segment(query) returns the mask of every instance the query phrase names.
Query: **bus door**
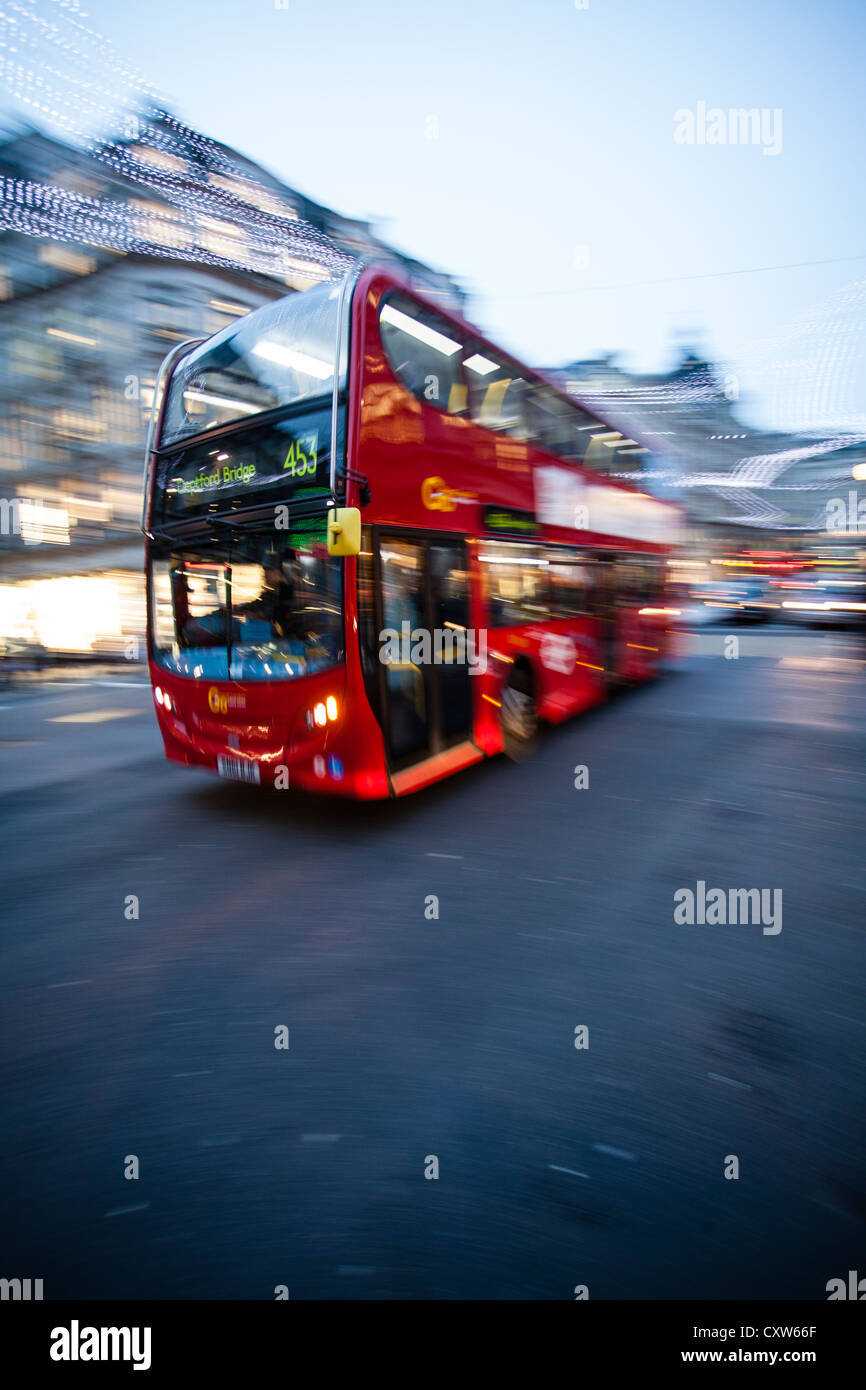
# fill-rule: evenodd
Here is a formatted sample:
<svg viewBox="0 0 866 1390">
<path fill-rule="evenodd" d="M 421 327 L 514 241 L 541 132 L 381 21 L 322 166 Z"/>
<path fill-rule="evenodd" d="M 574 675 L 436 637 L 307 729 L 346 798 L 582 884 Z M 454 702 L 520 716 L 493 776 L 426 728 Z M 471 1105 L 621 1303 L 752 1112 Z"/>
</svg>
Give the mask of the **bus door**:
<svg viewBox="0 0 866 1390">
<path fill-rule="evenodd" d="M 472 736 L 472 698 L 469 670 L 462 645 L 469 625 L 468 569 L 465 542 L 381 533 L 378 546 L 384 683 L 383 726 L 390 769 L 399 771 Z"/>
<path fill-rule="evenodd" d="M 465 541 L 431 540 L 428 544 L 428 582 L 433 631 L 440 634 L 438 641 L 442 659 L 433 666 L 438 748 L 445 749 L 472 736 L 472 693 L 468 659 L 475 654 L 475 647 L 466 644 L 469 638 L 469 576 Z"/>
</svg>

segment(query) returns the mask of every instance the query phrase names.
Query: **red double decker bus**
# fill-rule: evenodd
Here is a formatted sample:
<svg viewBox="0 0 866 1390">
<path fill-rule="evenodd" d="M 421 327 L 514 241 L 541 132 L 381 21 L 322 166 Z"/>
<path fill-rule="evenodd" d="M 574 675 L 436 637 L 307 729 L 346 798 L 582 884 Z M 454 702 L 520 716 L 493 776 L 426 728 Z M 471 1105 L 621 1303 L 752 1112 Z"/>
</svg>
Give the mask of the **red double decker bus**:
<svg viewBox="0 0 866 1390">
<path fill-rule="evenodd" d="M 503 750 L 519 758 L 532 748 L 539 721 L 557 723 L 604 699 L 612 685 L 650 678 L 664 657 L 671 610 L 666 606 L 666 554 L 674 539 L 677 509 L 599 471 L 623 436 L 541 375 L 525 367 L 387 266 L 370 265 L 244 316 L 210 339 L 178 346 L 160 369 L 148 448 L 143 525 L 146 538 L 149 658 L 157 715 L 168 758 L 237 779 L 367 798 L 404 795 Z"/>
</svg>

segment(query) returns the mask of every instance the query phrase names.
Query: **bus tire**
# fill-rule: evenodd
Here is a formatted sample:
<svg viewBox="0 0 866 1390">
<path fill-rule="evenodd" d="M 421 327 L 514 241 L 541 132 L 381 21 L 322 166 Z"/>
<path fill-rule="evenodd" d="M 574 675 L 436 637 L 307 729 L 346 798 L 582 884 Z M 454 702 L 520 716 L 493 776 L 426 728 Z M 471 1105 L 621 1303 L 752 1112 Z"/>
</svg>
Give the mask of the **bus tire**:
<svg viewBox="0 0 866 1390">
<path fill-rule="evenodd" d="M 502 692 L 502 715 L 501 720 L 504 753 L 514 762 L 523 762 L 533 753 L 537 742 L 539 725 L 532 673 L 526 665 L 514 665 L 511 670 Z"/>
</svg>

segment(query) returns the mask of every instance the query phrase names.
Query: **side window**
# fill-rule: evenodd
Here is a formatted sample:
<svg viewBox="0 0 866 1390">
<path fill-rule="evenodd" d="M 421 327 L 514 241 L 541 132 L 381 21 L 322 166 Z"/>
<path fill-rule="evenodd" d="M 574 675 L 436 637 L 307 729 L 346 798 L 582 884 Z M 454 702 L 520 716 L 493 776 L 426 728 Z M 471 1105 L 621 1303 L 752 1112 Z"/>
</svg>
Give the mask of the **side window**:
<svg viewBox="0 0 866 1390">
<path fill-rule="evenodd" d="M 664 600 L 667 586 L 667 573 L 664 559 L 659 555 L 651 557 L 652 571 L 652 599 L 660 603 Z"/>
<path fill-rule="evenodd" d="M 620 603 L 627 606 L 638 607 L 651 603 L 658 598 L 662 572 L 653 556 L 633 552 L 622 554 L 619 558 L 617 568 L 618 587 Z"/>
<path fill-rule="evenodd" d="M 513 439 L 526 440 L 530 434 L 528 411 L 529 383 L 523 378 L 515 365 L 475 349 L 464 361 L 469 389 L 469 401 L 472 418 L 483 427 L 506 434 Z"/>
<path fill-rule="evenodd" d="M 548 581 L 548 562 L 541 547 L 487 543 L 479 557 L 490 624 L 496 628 L 542 621 L 550 616 Z"/>
<path fill-rule="evenodd" d="M 606 427 L 575 401 L 568 400 L 542 384 L 533 383 L 530 390 L 529 411 L 529 425 L 532 438 L 538 447 L 569 461 L 578 463 L 584 460 L 593 434 L 603 433 Z"/>
<path fill-rule="evenodd" d="M 530 395 L 530 424 L 533 440 L 538 447 L 561 457 L 572 458 L 575 450 L 575 434 L 572 413 L 568 404 L 554 393 L 543 386 L 534 383 Z"/>
<path fill-rule="evenodd" d="M 462 414 L 466 408 L 466 387 L 462 379 L 461 364 L 463 344 L 446 321 L 425 307 L 403 295 L 389 295 L 381 307 L 379 318 L 380 337 L 386 356 L 397 379 L 421 401 L 452 414 Z"/>
<path fill-rule="evenodd" d="M 593 602 L 591 590 L 592 584 L 591 564 L 586 556 L 577 552 L 548 551 L 551 606 L 554 616 L 567 617 L 583 615 L 592 611 Z"/>
<path fill-rule="evenodd" d="M 662 595 L 663 577 L 663 569 L 658 556 L 646 554 L 640 557 L 640 586 L 637 596 L 642 604 L 649 605 L 659 601 Z"/>
<path fill-rule="evenodd" d="M 634 568 L 632 556 L 628 553 L 618 553 L 615 562 L 615 572 L 616 578 L 615 589 L 617 606 L 622 607 L 633 607 L 634 589 Z"/>
<path fill-rule="evenodd" d="M 581 463 L 585 461 L 592 440 L 607 432 L 607 427 L 576 402 L 567 404 L 569 415 L 566 458 Z"/>
</svg>

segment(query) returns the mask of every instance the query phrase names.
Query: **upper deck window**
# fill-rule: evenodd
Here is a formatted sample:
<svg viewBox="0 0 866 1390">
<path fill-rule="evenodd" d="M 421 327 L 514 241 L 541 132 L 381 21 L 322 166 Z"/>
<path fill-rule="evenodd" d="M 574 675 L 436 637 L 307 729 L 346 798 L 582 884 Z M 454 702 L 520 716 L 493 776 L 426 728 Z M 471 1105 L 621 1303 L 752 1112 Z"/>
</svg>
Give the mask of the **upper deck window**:
<svg viewBox="0 0 866 1390">
<path fill-rule="evenodd" d="M 331 394 L 333 390 L 340 299 L 343 281 L 296 293 L 231 324 L 183 357 L 175 370 L 169 386 L 160 445 L 169 445 L 219 426 L 277 408 Z"/>
<path fill-rule="evenodd" d="M 421 400 L 451 414 L 461 414 L 466 408 L 466 387 L 463 381 L 461 366 L 464 343 L 448 323 L 434 312 L 403 295 L 388 295 L 381 309 L 379 319 L 381 341 L 390 365 L 397 379 Z"/>
<path fill-rule="evenodd" d="M 386 294 L 379 313 L 380 337 L 387 359 L 397 379 L 420 400 L 450 414 L 468 414 L 477 425 L 574 463 L 584 463 L 591 468 L 598 468 L 598 438 L 613 438 L 607 427 L 576 400 L 571 400 L 503 354 L 474 339 L 425 306 L 400 292 Z M 608 463 L 606 450 L 602 462 Z"/>
<path fill-rule="evenodd" d="M 530 438 L 528 404 L 529 383 L 522 377 L 518 368 L 501 357 L 494 357 L 484 350 L 476 350 L 466 360 L 472 417 L 479 424 L 489 429 L 507 434 L 513 438 L 524 441 Z"/>
<path fill-rule="evenodd" d="M 534 383 L 531 401 L 531 421 L 533 438 L 539 447 L 555 455 L 573 461 L 579 461 L 585 452 L 586 435 L 580 433 L 579 426 L 585 422 L 579 407 L 572 407 L 570 403 L 545 386 Z"/>
</svg>

